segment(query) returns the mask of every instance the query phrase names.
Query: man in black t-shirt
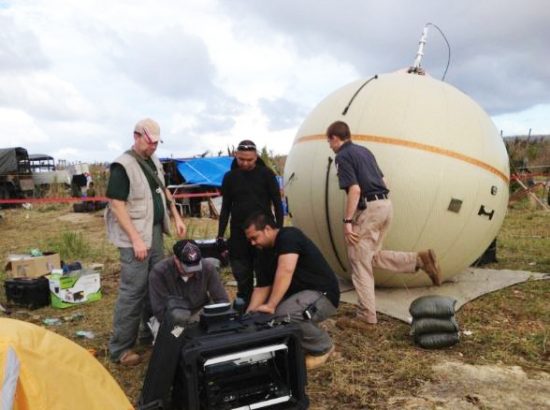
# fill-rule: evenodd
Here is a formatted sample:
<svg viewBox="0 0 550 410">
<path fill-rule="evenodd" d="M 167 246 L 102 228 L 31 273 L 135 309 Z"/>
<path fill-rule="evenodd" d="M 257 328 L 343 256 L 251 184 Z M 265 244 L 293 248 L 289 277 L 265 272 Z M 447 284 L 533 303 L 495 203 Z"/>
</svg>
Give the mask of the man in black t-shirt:
<svg viewBox="0 0 550 410">
<path fill-rule="evenodd" d="M 254 311 L 267 313 L 282 317 L 289 317 L 291 321 L 299 324 L 302 331 L 302 346 L 306 352 L 306 368 L 311 369 L 321 366 L 335 349 L 329 334 L 317 325 L 335 313 L 339 303 L 339 288 L 336 276 L 315 244 L 299 229 L 292 227 L 278 228 L 270 216 L 259 213 L 248 218 L 244 225 L 246 237 L 252 245 L 260 249 L 258 261 L 257 280 L 247 311 Z"/>
<path fill-rule="evenodd" d="M 232 272 L 237 282 L 238 289 L 237 296 L 241 298 L 248 304 L 252 293 L 254 281 L 254 267 L 256 256 L 255 249 L 247 241 L 242 226 L 247 217 L 259 211 L 273 215 L 272 208 L 278 228 L 282 226 L 284 217 L 279 187 L 275 175 L 258 156 L 255 143 L 249 140 L 239 142 L 231 168 L 224 176 L 221 191 L 223 197 L 218 230 L 218 242 L 222 241 L 229 219 L 231 219 L 230 226 L 229 255 Z"/>
</svg>

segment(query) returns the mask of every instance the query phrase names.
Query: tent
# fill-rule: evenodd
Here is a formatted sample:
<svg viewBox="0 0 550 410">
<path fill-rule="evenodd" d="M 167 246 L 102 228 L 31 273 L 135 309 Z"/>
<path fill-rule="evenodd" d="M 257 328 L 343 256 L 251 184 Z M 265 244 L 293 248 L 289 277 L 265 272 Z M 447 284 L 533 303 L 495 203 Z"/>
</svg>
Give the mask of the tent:
<svg viewBox="0 0 550 410">
<path fill-rule="evenodd" d="M 41 410 L 86 408 L 92 410 L 116 409 L 129 410 L 134 408 L 119 386 L 103 366 L 85 349 L 66 338 L 33 324 L 13 319 L 0 318 L 0 410 Z"/>
<path fill-rule="evenodd" d="M 204 185 L 216 187 L 221 187 L 224 174 L 230 170 L 231 164 L 234 158 L 229 156 L 223 156 L 217 157 L 198 158 L 184 161 L 180 160 L 176 160 L 178 172 L 184 177 L 186 183 Z"/>
</svg>

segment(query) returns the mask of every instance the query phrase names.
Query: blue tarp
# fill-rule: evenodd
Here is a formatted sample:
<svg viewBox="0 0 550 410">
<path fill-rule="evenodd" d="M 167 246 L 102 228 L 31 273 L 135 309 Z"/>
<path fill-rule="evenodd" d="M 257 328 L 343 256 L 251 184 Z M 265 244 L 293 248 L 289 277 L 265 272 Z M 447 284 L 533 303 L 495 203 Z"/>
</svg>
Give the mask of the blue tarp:
<svg viewBox="0 0 550 410">
<path fill-rule="evenodd" d="M 188 184 L 197 184 L 217 187 L 221 187 L 224 174 L 229 170 L 234 157 L 223 156 L 221 157 L 216 157 L 198 158 L 184 161 L 176 160 L 178 170 Z"/>
</svg>

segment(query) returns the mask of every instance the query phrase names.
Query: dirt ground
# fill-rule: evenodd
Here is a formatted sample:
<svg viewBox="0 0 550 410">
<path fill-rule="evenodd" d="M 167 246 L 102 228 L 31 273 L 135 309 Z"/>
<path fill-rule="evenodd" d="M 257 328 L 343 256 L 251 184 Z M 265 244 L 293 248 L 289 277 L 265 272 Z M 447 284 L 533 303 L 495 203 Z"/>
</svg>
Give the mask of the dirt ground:
<svg viewBox="0 0 550 410">
<path fill-rule="evenodd" d="M 550 307 L 547 301 L 550 290 L 550 280 L 525 283 L 484 296 L 464 306 L 456 316 L 462 329 L 468 329 L 471 333 L 462 335 L 460 343 L 448 349 L 424 350 L 415 346 L 409 334 L 410 326 L 381 314 L 379 325 L 365 333 L 351 329 L 340 330 L 334 325 L 337 317 L 353 315 L 353 305 L 342 304 L 336 317 L 328 320 L 324 324 L 335 341 L 337 352 L 325 366 L 309 373 L 307 391 L 311 401 L 310 409 L 361 409 L 374 408 L 409 409 L 550 409 Z M 106 242 L 101 214 L 73 214 L 68 206 L 1 210 L 3 216 L 0 220 L 0 258 L 36 247 L 46 251 L 61 246 L 60 236 L 67 232 L 81 232 L 87 244 L 86 256 L 79 258 L 84 264 L 103 263 L 102 284 L 103 300 L 62 311 L 47 307 L 32 311 L 12 306 L 10 317 L 42 325 L 45 318 L 60 318 L 62 324 L 48 328 L 95 352 L 98 359 L 113 376 L 133 403 L 137 402 L 146 369 L 146 361 L 135 368 L 124 368 L 108 361 L 106 351 L 111 329 L 112 314 L 117 292 L 119 269 L 117 251 Z M 525 249 L 500 249 L 503 259 L 491 268 L 509 268 L 508 260 L 512 260 L 515 268 Z M 206 237 L 215 231 L 215 221 L 189 220 L 197 237 Z M 522 230 L 531 220 L 546 241 L 550 236 L 541 223 L 550 217 L 536 214 L 525 219 Z M 94 339 L 83 339 L 75 335 L 77 330 L 93 331 Z M 543 254 L 531 270 L 537 270 L 548 261 Z M 148 358 L 151 351 L 150 347 L 140 345 L 139 350 Z M 227 282 L 232 278 L 226 270 L 222 275 Z M 530 258 L 520 268 L 529 270 Z M 0 294 L 0 302 L 5 305 L 5 296 Z M 510 234 L 510 228 L 504 227 L 503 233 Z M 166 246 L 167 252 L 172 242 L 168 240 Z"/>
<path fill-rule="evenodd" d="M 444 409 L 453 410 L 496 409 L 541 409 L 550 408 L 550 375 L 546 372 L 534 372 L 529 376 L 520 366 L 488 365 L 471 365 L 458 362 L 441 361 L 432 366 L 435 381 L 424 383 L 414 396 L 392 397 L 388 400 L 388 408 L 395 409 Z"/>
</svg>

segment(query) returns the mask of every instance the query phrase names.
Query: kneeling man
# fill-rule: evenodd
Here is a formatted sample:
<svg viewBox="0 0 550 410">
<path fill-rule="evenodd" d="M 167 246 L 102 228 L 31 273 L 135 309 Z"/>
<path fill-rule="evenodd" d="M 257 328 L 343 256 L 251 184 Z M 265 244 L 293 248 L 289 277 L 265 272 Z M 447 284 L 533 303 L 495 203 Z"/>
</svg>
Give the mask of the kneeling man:
<svg viewBox="0 0 550 410">
<path fill-rule="evenodd" d="M 318 323 L 335 314 L 339 303 L 339 288 L 336 276 L 315 244 L 298 229 L 293 227 L 278 228 L 270 216 L 263 214 L 254 214 L 246 220 L 244 227 L 246 236 L 252 245 L 263 250 L 259 256 L 256 284 L 247 311 L 255 311 L 269 313 L 278 316 L 289 316 L 291 321 L 299 324 L 302 331 L 302 346 L 306 353 L 306 368 L 312 369 L 322 365 L 334 350 L 333 342 L 327 332 L 319 327 Z"/>
<path fill-rule="evenodd" d="M 150 273 L 149 282 L 149 294 L 154 317 L 149 322 L 155 337 L 163 319 L 168 299 L 172 297 L 181 298 L 189 308 L 189 321 L 197 321 L 202 308 L 206 305 L 213 303 L 229 302 L 227 294 L 219 277 L 215 260 L 211 258 L 202 258 L 198 245 L 192 240 L 180 240 L 174 244 L 173 249 L 174 255 L 159 262 L 155 265 Z"/>
</svg>

